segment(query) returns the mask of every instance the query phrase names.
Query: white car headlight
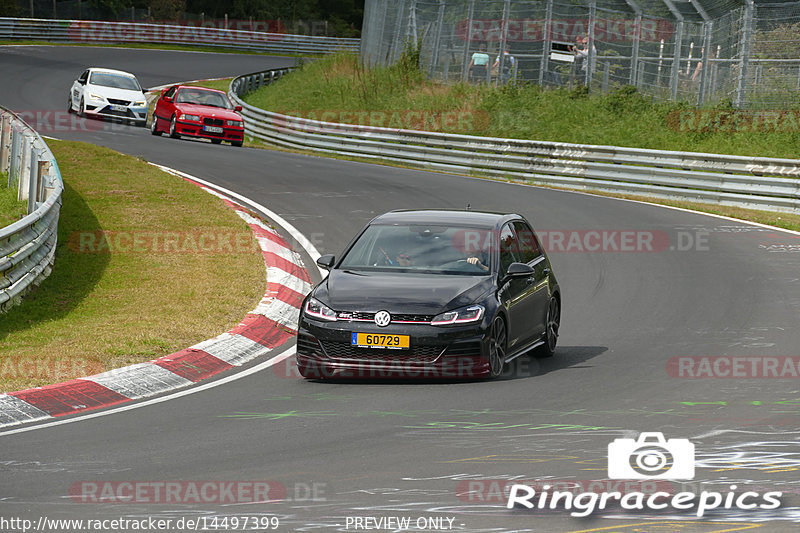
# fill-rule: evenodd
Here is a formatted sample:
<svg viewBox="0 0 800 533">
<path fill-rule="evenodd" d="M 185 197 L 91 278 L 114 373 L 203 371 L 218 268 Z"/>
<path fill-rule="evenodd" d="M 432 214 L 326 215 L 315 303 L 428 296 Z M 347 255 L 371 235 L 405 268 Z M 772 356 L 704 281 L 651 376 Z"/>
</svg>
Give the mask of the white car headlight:
<svg viewBox="0 0 800 533">
<path fill-rule="evenodd" d="M 241 127 L 242 125 L 242 121 L 234 120 L 226 120 L 226 125 L 231 126 L 237 127 Z"/>
<path fill-rule="evenodd" d="M 304 313 L 309 316 L 319 319 L 329 321 L 335 321 L 337 320 L 335 311 L 334 311 L 321 302 L 311 297 L 307 302 L 304 309 Z"/>
<path fill-rule="evenodd" d="M 136 101 L 133 103 L 133 107 L 143 107 L 147 105 L 146 101 Z"/>
<path fill-rule="evenodd" d="M 88 96 L 90 99 L 99 100 L 104 100 L 104 96 L 93 93 L 89 93 Z"/>
<path fill-rule="evenodd" d="M 455 324 L 464 324 L 478 321 L 483 317 L 484 311 L 484 307 L 480 305 L 472 305 L 454 310 L 442 313 L 433 318 L 431 325 L 437 326 Z"/>
<path fill-rule="evenodd" d="M 181 114 L 180 116 L 180 120 L 200 121 L 200 116 L 196 115 L 185 114 Z"/>
</svg>

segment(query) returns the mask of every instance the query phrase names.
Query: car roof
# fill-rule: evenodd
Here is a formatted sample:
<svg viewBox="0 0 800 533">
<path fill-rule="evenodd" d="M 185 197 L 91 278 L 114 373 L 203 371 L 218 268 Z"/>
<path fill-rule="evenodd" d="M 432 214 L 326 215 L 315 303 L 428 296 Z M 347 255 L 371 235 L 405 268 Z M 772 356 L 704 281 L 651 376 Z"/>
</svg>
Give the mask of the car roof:
<svg viewBox="0 0 800 533">
<path fill-rule="evenodd" d="M 392 211 L 379 216 L 372 220 L 371 224 L 447 224 L 491 228 L 497 227 L 509 220 L 523 218 L 519 215 L 480 211 L 436 209 L 427 209 L 423 210 L 402 210 Z"/>
<path fill-rule="evenodd" d="M 124 71 L 112 69 L 96 67 L 90 67 L 88 70 L 95 72 L 114 74 L 127 76 L 135 78 L 134 74 Z"/>
</svg>

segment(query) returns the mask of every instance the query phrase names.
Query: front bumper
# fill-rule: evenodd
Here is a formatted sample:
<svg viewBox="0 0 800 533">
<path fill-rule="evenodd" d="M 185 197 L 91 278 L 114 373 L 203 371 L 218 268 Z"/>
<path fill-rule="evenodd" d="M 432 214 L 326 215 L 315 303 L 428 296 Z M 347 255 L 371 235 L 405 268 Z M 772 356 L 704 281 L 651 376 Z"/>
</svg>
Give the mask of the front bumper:
<svg viewBox="0 0 800 533">
<path fill-rule="evenodd" d="M 316 378 L 367 379 L 467 379 L 483 378 L 489 375 L 486 338 L 488 327 L 484 322 L 462 326 L 437 327 L 424 324 L 391 324 L 386 327 L 379 327 L 373 323 L 349 321 L 324 322 L 309 319 L 301 314 L 297 338 L 297 367 L 302 376 Z M 398 334 L 410 336 L 410 347 L 406 349 L 368 348 L 358 347 L 351 344 L 352 333 Z"/>
<path fill-rule="evenodd" d="M 90 100 L 86 102 L 85 110 L 87 114 L 100 117 L 115 118 L 134 121 L 143 123 L 147 120 L 148 106 L 122 106 L 97 100 Z"/>
<path fill-rule="evenodd" d="M 212 139 L 218 139 L 226 141 L 243 141 L 244 137 L 244 129 L 240 128 L 225 126 L 212 126 L 217 128 L 221 128 L 222 132 L 213 132 L 205 130 L 205 125 L 201 122 L 186 121 L 176 120 L 176 133 L 181 135 Z"/>
</svg>

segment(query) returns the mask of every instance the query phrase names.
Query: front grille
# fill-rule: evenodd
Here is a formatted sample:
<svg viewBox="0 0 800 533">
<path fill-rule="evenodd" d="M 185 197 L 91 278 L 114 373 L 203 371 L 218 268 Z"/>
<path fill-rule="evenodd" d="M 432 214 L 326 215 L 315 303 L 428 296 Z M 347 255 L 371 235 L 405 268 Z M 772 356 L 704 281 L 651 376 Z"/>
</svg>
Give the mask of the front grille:
<svg viewBox="0 0 800 533">
<path fill-rule="evenodd" d="M 119 105 L 128 106 L 130 103 L 130 101 L 117 99 L 107 98 L 108 102 L 112 104 Z"/>
<path fill-rule="evenodd" d="M 406 350 L 370 348 L 357 347 L 345 342 L 321 341 L 322 346 L 326 354 L 333 359 L 348 360 L 362 360 L 388 362 L 413 362 L 430 363 L 437 359 L 443 350 L 442 346 L 420 345 L 412 347 Z"/>
<path fill-rule="evenodd" d="M 426 323 L 430 323 L 434 316 L 435 315 L 409 314 L 391 314 L 392 322 L 405 322 Z M 373 321 L 374 319 L 375 313 L 361 312 L 355 312 L 349 313 L 345 312 L 341 312 L 337 315 L 341 319 L 347 320 L 341 315 L 347 315 L 349 314 L 352 320 L 367 321 Z"/>
<path fill-rule="evenodd" d="M 319 343 L 316 338 L 309 336 L 300 334 L 297 338 L 297 352 L 303 355 L 314 355 L 321 356 L 322 354 Z"/>
<path fill-rule="evenodd" d="M 444 355 L 447 356 L 481 356 L 481 343 L 477 341 L 475 342 L 464 342 L 451 344 L 447 349 Z"/>
<path fill-rule="evenodd" d="M 224 122 L 222 119 L 208 118 L 203 118 L 203 123 L 207 125 L 222 126 Z"/>
<path fill-rule="evenodd" d="M 125 111 L 119 111 L 113 110 L 107 106 L 101 110 L 100 113 L 108 115 L 127 118 L 130 117 L 136 117 L 136 115 L 132 113 L 129 109 Z"/>
</svg>

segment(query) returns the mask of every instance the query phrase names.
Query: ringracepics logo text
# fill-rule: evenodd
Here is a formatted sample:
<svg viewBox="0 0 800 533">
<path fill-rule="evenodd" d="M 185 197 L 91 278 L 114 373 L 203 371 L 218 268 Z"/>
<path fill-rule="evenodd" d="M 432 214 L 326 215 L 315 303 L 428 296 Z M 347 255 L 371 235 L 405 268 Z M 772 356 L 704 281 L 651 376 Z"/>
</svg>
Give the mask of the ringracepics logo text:
<svg viewBox="0 0 800 533">
<path fill-rule="evenodd" d="M 729 485 L 728 492 L 710 491 L 693 492 L 685 491 L 677 492 L 665 490 L 614 490 L 599 492 L 595 490 L 577 493 L 573 490 L 559 490 L 554 484 L 534 485 L 515 483 L 510 489 L 506 506 L 510 509 L 517 508 L 543 510 L 565 509 L 573 517 L 585 517 L 597 511 L 612 507 L 626 510 L 659 511 L 670 508 L 677 511 L 691 511 L 698 517 L 703 517 L 707 511 L 722 509 L 755 510 L 770 510 L 780 508 L 783 493 L 777 490 L 761 493 L 750 490 L 739 491 L 736 484 Z M 641 433 L 638 439 L 623 438 L 617 439 L 608 445 L 608 474 L 611 479 L 653 480 L 671 480 L 692 479 L 694 475 L 694 444 L 687 439 L 665 439 L 662 433 Z"/>
</svg>

